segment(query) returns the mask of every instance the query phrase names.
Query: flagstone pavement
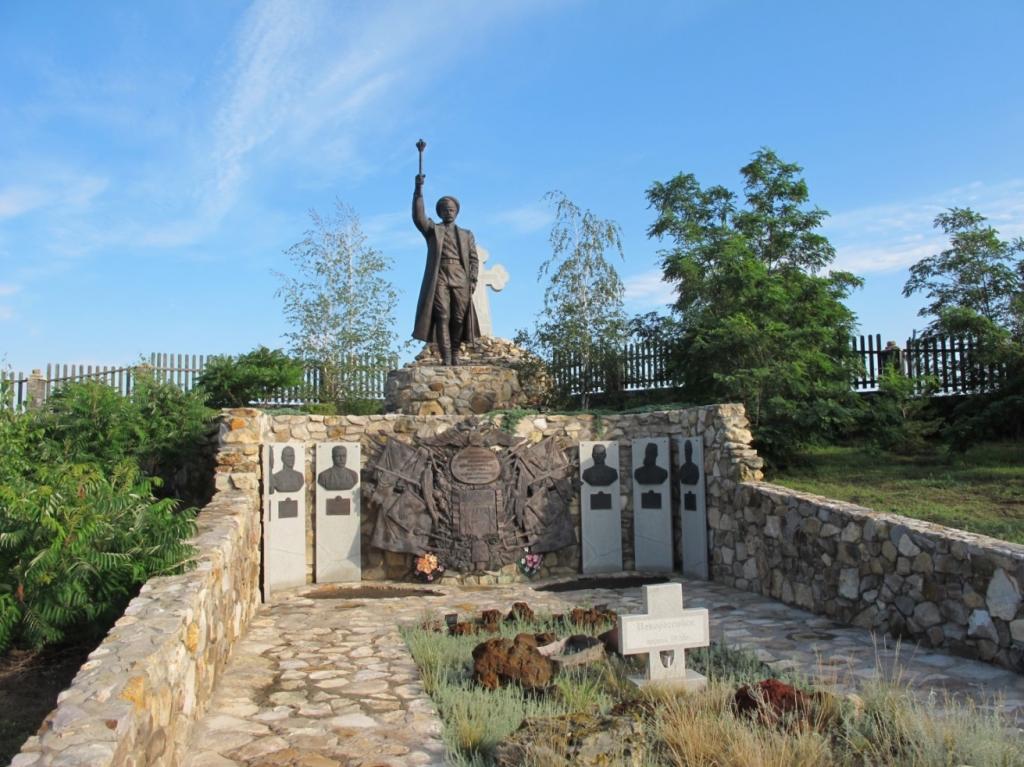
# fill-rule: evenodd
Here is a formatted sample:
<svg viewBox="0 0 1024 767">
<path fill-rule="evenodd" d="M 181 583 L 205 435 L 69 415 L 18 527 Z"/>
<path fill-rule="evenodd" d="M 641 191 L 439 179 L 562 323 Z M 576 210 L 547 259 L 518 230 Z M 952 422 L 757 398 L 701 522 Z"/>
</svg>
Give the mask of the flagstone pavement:
<svg viewBox="0 0 1024 767">
<path fill-rule="evenodd" d="M 642 612 L 641 588 L 601 589 L 555 593 L 534 590 L 540 583 L 491 586 L 415 586 L 441 595 L 397 598 L 312 598 L 318 587 L 308 587 L 281 594 L 259 610 L 218 683 L 208 712 L 195 728 L 185 767 L 270 767 L 379 767 L 405 765 L 442 765 L 446 762 L 440 722 L 398 631 L 398 625 L 419 623 L 425 616 L 456 612 L 467 617 L 489 607 L 506 612 L 515 601 L 525 601 L 538 611 L 562 612 L 573 606 L 604 604 L 621 613 Z M 683 583 L 685 607 L 709 607 L 712 639 L 750 649 L 775 669 L 792 669 L 812 679 L 834 679 L 847 689 L 880 673 L 891 675 L 897 664 L 903 680 L 925 695 L 931 690 L 993 702 L 1024 724 L 1024 676 L 983 663 L 872 637 L 866 630 L 844 626 L 776 601 L 711 582 L 677 579 Z M 363 584 L 369 586 L 409 588 L 409 584 Z M 344 586 L 331 593 L 344 596 Z"/>
</svg>

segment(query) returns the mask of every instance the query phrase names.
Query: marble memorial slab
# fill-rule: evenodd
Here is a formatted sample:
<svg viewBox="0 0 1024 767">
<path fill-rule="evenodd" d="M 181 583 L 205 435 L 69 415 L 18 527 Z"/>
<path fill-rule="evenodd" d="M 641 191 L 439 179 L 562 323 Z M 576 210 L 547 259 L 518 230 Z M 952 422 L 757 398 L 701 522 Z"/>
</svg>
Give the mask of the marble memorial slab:
<svg viewBox="0 0 1024 767">
<path fill-rule="evenodd" d="M 306 580 L 306 523 L 305 448 L 302 442 L 290 442 L 264 445 L 264 505 L 263 518 L 264 576 L 263 591 L 264 601 L 269 601 L 274 591 L 304 585 Z"/>
<path fill-rule="evenodd" d="M 690 689 L 698 689 L 706 686 L 707 678 L 685 667 L 685 650 L 710 645 L 709 614 L 707 609 L 683 609 L 682 584 L 675 582 L 643 586 L 644 614 L 618 616 L 618 634 L 619 650 L 622 655 L 647 654 L 647 667 L 644 678 L 632 680 L 640 686 L 653 683 L 675 685 Z"/>
<path fill-rule="evenodd" d="M 618 572 L 622 570 L 623 564 L 622 551 L 621 508 L 618 443 L 614 441 L 580 442 L 582 573 Z"/>
<path fill-rule="evenodd" d="M 360 548 L 361 516 L 360 479 L 361 453 L 359 443 L 350 442 L 338 443 L 324 442 L 316 445 L 315 530 L 315 579 L 317 583 L 356 582 L 361 581 L 361 552 Z"/>
<path fill-rule="evenodd" d="M 670 473 L 670 446 L 668 437 L 658 438 L 640 438 L 632 441 L 633 499 L 633 514 L 635 565 L 636 570 L 673 571 L 673 548 Z"/>
<path fill-rule="evenodd" d="M 703 441 L 702 437 L 676 437 L 676 449 L 680 496 L 680 518 L 682 571 L 686 575 L 704 580 L 708 580 L 708 542 Z"/>
</svg>

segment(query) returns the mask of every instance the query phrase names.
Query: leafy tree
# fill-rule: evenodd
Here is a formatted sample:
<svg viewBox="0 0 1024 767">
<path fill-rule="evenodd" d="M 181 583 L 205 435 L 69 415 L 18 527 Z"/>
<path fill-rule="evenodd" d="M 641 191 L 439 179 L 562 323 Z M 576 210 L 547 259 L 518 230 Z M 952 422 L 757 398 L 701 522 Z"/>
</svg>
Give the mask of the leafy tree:
<svg viewBox="0 0 1024 767">
<path fill-rule="evenodd" d="M 680 174 L 666 183 L 654 182 L 646 194 L 658 217 L 648 230 L 649 237 L 672 240 L 673 248 L 662 252 L 664 278 L 677 289 L 673 319 L 665 326 L 674 330 L 674 371 L 682 385 L 684 398 L 694 402 L 739 401 L 745 404 L 758 446 L 773 460 L 782 460 L 802 444 L 848 426 L 858 404 L 850 389 L 850 380 L 859 363 L 848 344 L 856 318 L 842 302 L 861 281 L 847 272 L 819 273 L 834 260 L 834 249 L 818 229 L 828 213 L 808 204 L 809 192 L 798 165 L 784 162 L 771 150 L 763 147 L 740 172 L 744 179 L 744 200 L 723 186 L 701 187 L 694 174 Z"/>
<path fill-rule="evenodd" d="M 985 225 L 986 217 L 970 209 L 953 207 L 935 217 L 934 225 L 950 237 L 950 247 L 913 265 L 910 270 L 910 277 L 903 289 L 903 294 L 908 297 L 918 292 L 925 292 L 929 302 L 918 315 L 933 318 L 929 328 L 940 333 L 954 332 L 966 329 L 986 333 L 993 329 L 1000 329 L 1020 339 L 1024 334 L 1024 263 L 1020 256 L 1024 251 L 1024 237 L 1004 242 L 995 228 Z"/>
<path fill-rule="evenodd" d="M 323 372 L 322 397 L 343 406 L 346 401 L 365 396 L 359 385 L 361 379 L 393 364 L 394 352 L 398 341 L 394 311 L 398 293 L 384 274 L 393 264 L 381 252 L 369 246 L 354 211 L 338 200 L 333 218 L 325 220 L 314 210 L 310 212 L 312 225 L 302 240 L 285 251 L 296 271 L 291 275 L 277 273 L 283 283 L 276 294 L 284 299 L 284 314 L 293 328 L 286 335 L 296 356 L 308 363 L 320 366 Z"/>
<path fill-rule="evenodd" d="M 929 302 L 918 314 L 932 318 L 927 333 L 938 335 L 969 336 L 974 340 L 973 348 L 964 363 L 964 372 L 969 375 L 988 366 L 997 366 L 1006 370 L 1006 379 L 996 391 L 970 398 L 954 410 L 947 434 L 952 444 L 962 449 L 985 437 L 1009 434 L 1019 437 L 1024 429 L 1024 255 L 1024 237 L 1004 242 L 996 229 L 988 225 L 984 216 L 968 208 L 953 207 L 937 216 L 933 224 L 948 236 L 951 244 L 948 248 L 913 265 L 902 293 L 908 297 L 919 292 L 925 293 Z"/>
<path fill-rule="evenodd" d="M 253 403 L 266 402 L 281 390 L 299 386 L 303 381 L 304 367 L 281 350 L 272 350 L 262 345 L 249 352 L 235 357 L 229 356 L 212 357 L 196 383 L 207 394 L 207 404 L 216 408 L 235 407 L 246 407 Z"/>
<path fill-rule="evenodd" d="M 535 332 L 536 344 L 555 364 L 569 360 L 579 364 L 584 374 L 579 394 L 582 408 L 588 407 L 592 386 L 614 384 L 609 373 L 617 368 L 616 357 L 620 350 L 626 325 L 622 302 L 624 286 L 614 266 L 604 255 L 611 249 L 623 257 L 620 228 L 615 222 L 598 217 L 590 211 L 581 209 L 561 192 L 553 191 L 545 196 L 555 207 L 555 220 L 550 235 L 552 254 L 539 268 L 539 279 L 550 277 L 544 296 L 544 307 Z"/>
</svg>

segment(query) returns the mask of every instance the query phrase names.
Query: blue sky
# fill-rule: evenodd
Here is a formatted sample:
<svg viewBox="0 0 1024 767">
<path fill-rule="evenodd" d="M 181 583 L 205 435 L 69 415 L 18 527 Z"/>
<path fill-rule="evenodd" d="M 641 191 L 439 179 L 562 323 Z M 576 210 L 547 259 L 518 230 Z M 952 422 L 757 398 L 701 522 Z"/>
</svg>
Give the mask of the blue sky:
<svg viewBox="0 0 1024 767">
<path fill-rule="evenodd" d="M 867 285 L 851 299 L 863 331 L 901 340 L 924 323 L 915 316 L 921 302 L 900 297 L 908 265 L 943 246 L 930 221 L 945 207 L 970 205 L 989 217 L 1006 237 L 1024 234 L 1024 71 L 1018 54 L 1024 7 L 1020 2 L 503 2 L 237 2 L 37 3 L 9 0 L 0 4 L 0 362 L 23 371 L 49 362 L 126 363 L 150 352 L 241 353 L 261 344 L 280 347 L 285 326 L 273 271 L 289 268 L 282 251 L 303 237 L 311 207 L 328 214 L 337 198 L 355 208 L 372 243 L 394 260 L 393 279 L 403 296 L 396 312 L 402 335 L 410 332 L 425 248 L 408 215 L 419 137 L 426 138 L 427 197 L 455 194 L 462 203 L 460 220 L 512 275 L 507 288 L 490 299 L 497 336 L 530 325 L 542 302 L 536 270 L 547 254 L 551 216 L 541 197 L 553 188 L 623 227 L 626 255 L 620 266 L 631 312 L 659 308 L 672 296 L 659 279 L 659 244 L 645 237 L 652 218 L 643 193 L 653 181 L 692 171 L 704 183 L 739 187 L 738 169 L 760 145 L 804 166 L 813 202 L 832 213 L 825 230 L 839 251 L 837 266 L 864 276 Z"/>
</svg>

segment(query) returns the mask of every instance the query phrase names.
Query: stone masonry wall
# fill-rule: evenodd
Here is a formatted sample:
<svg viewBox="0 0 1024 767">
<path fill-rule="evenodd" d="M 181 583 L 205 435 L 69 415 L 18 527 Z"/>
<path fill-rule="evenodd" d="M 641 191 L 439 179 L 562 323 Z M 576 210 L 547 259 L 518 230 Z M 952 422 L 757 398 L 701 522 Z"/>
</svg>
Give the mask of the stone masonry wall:
<svg viewBox="0 0 1024 767">
<path fill-rule="evenodd" d="M 388 412 L 429 416 L 447 414 L 481 414 L 496 410 L 524 407 L 529 404 L 520 384 L 518 373 L 510 367 L 493 365 L 431 366 L 412 365 L 389 372 L 385 385 L 385 408 Z"/>
<path fill-rule="evenodd" d="M 260 480 L 259 444 L 264 416 L 254 409 L 230 410 L 222 421 L 216 467 L 216 494 L 197 516 L 196 567 L 181 575 L 151 578 L 79 671 L 70 687 L 59 695 L 57 706 L 44 722 L 40 735 L 30 737 L 11 767 L 58 765 L 66 767 L 102 767 L 111 766 L 158 767 L 181 764 L 192 725 L 203 714 L 217 678 L 259 604 Z"/>
<path fill-rule="evenodd" d="M 734 503 L 720 504 L 708 517 L 713 536 L 712 578 L 742 589 L 758 592 L 844 622 L 909 639 L 1024 671 L 1024 608 L 1021 593 L 1024 582 L 1024 546 L 757 482 L 743 482 L 734 489 Z"/>
<path fill-rule="evenodd" d="M 709 516 L 714 509 L 720 516 L 722 503 L 731 503 L 738 481 L 761 478 L 761 461 L 750 446 L 751 437 L 742 405 L 725 404 L 679 410 L 601 416 L 541 414 L 526 417 L 514 424 L 513 432 L 534 442 L 553 435 L 567 449 L 584 440 L 619 440 L 624 567 L 631 570 L 634 566 L 631 457 L 628 445 L 633 439 L 650 436 L 703 436 Z M 464 423 L 484 426 L 491 422 L 484 416 L 415 416 L 393 414 L 369 416 L 268 415 L 264 437 L 266 442 L 302 441 L 306 447 L 306 488 L 311 495 L 314 484 L 313 445 L 328 441 L 360 442 L 364 467 L 379 455 L 381 437 L 388 436 L 410 443 L 417 437 L 433 436 Z M 412 573 L 412 555 L 375 550 L 369 542 L 376 519 L 372 505 L 364 501 L 362 527 L 363 580 L 401 579 Z M 542 576 L 570 575 L 580 572 L 580 511 L 578 494 L 570 509 L 577 532 L 577 544 L 545 556 Z M 484 584 L 508 582 L 521 578 L 514 564 L 482 575 L 462 575 L 450 572 L 444 578 Z M 315 518 L 312 495 L 307 498 L 307 582 L 313 581 Z M 678 540 L 678 519 L 673 519 L 675 534 Z M 498 414 L 495 423 L 502 425 L 503 415 Z M 364 499 L 369 497 L 369 487 L 364 485 Z"/>
</svg>

